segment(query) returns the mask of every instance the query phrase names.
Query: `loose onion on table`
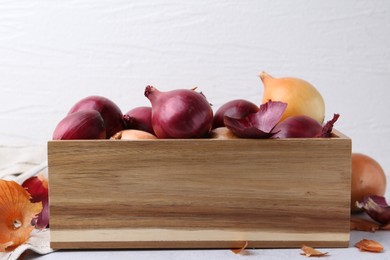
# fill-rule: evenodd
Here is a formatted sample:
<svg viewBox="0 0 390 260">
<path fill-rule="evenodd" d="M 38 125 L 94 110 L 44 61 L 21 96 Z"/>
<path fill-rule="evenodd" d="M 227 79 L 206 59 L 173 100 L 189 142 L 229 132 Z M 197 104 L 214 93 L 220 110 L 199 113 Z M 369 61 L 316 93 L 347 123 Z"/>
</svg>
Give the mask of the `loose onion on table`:
<svg viewBox="0 0 390 260">
<path fill-rule="evenodd" d="M 374 195 L 381 196 L 385 195 L 387 181 L 384 171 L 378 162 L 371 157 L 367 155 L 360 153 L 352 153 L 352 165 L 351 188 L 351 209 L 352 213 L 357 213 L 363 210 L 356 206 L 356 202 L 362 202 L 366 196 Z"/>
</svg>

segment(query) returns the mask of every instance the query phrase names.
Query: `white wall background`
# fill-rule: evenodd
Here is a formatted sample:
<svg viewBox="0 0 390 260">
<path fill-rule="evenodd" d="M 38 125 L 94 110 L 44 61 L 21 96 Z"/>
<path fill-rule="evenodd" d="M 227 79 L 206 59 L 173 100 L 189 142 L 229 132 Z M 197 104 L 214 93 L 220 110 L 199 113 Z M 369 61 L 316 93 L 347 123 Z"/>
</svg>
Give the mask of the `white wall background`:
<svg viewBox="0 0 390 260">
<path fill-rule="evenodd" d="M 110 0 L 76 0 L 70 1 L 50 0 L 0 0 L 0 145 L 46 144 L 58 122 L 75 102 L 84 97 L 95 94 L 106 96 L 118 104 L 124 112 L 136 106 L 148 105 L 149 101 L 143 96 L 144 86 L 151 84 L 162 90 L 198 86 L 215 108 L 232 99 L 244 98 L 259 104 L 264 88 L 257 75 L 262 69 L 277 77 L 292 76 L 303 78 L 317 87 L 327 102 L 327 120 L 336 112 L 342 114 L 335 127 L 353 139 L 353 151 L 366 153 L 380 162 L 386 172 L 390 175 L 390 116 L 388 100 L 390 95 L 390 1 L 359 1 L 355 0 L 333 1 L 313 1 L 307 0 L 285 1 L 266 1 L 198 0 L 180 1 L 144 0 L 140 1 Z"/>
</svg>

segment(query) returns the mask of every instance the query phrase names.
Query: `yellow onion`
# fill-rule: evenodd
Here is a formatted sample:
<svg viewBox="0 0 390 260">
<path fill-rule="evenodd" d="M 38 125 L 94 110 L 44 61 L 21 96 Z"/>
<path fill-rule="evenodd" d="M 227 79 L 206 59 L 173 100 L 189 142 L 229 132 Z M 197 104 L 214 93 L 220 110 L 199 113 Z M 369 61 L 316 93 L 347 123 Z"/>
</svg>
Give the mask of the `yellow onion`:
<svg viewBox="0 0 390 260">
<path fill-rule="evenodd" d="M 234 139 L 238 138 L 231 130 L 226 127 L 218 127 L 213 129 L 212 129 L 209 134 L 209 138 L 216 139 Z"/>
<path fill-rule="evenodd" d="M 156 139 L 158 138 L 154 135 L 148 132 L 142 130 L 132 129 L 125 129 L 127 130 L 123 130 L 117 133 L 110 138 L 112 140 L 130 140 L 149 139 Z"/>
<path fill-rule="evenodd" d="M 289 77 L 285 78 L 275 78 L 269 75 L 265 72 L 261 72 L 259 76 L 264 85 L 264 91 L 262 103 L 266 103 L 270 100 L 284 102 L 288 104 L 287 108 L 280 121 L 292 116 L 302 116 L 302 115 L 310 117 L 317 121 L 320 125 L 323 123 L 325 116 L 325 104 L 323 98 L 318 90 L 313 85 L 306 81 L 301 79 Z"/>
</svg>

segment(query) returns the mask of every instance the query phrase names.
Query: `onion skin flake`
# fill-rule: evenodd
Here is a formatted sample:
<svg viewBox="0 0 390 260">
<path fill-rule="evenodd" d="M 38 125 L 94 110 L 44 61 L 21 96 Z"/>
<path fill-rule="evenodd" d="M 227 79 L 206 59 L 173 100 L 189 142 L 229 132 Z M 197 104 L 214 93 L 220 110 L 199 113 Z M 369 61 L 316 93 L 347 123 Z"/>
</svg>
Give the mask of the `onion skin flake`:
<svg viewBox="0 0 390 260">
<path fill-rule="evenodd" d="M 381 196 L 368 196 L 364 198 L 363 202 L 357 202 L 356 204 L 358 208 L 362 208 L 372 219 L 383 225 L 387 225 L 390 224 L 390 207 L 387 203 L 385 198 Z"/>
<path fill-rule="evenodd" d="M 356 217 L 351 217 L 350 224 L 350 230 L 364 231 L 369 232 L 374 232 L 380 229 L 380 225 L 370 220 L 365 219 Z"/>
<path fill-rule="evenodd" d="M 271 132 L 280 120 L 287 107 L 287 103 L 282 102 L 278 101 L 269 101 L 266 103 L 261 105 L 259 111 L 255 113 L 252 113 L 245 117 L 241 118 L 234 118 L 227 116 L 224 117 L 224 123 L 228 129 L 232 131 L 236 136 L 243 138 L 269 138 L 276 133 Z"/>
<path fill-rule="evenodd" d="M 382 252 L 384 249 L 383 245 L 382 245 L 378 242 L 374 240 L 363 239 L 354 245 L 358 248 L 360 249 L 358 250 L 371 252 L 378 253 Z"/>
<path fill-rule="evenodd" d="M 303 245 L 301 249 L 304 252 L 300 254 L 303 255 L 307 257 L 320 257 L 327 256 L 328 254 L 328 252 L 321 252 L 311 247 L 304 245 Z"/>
</svg>

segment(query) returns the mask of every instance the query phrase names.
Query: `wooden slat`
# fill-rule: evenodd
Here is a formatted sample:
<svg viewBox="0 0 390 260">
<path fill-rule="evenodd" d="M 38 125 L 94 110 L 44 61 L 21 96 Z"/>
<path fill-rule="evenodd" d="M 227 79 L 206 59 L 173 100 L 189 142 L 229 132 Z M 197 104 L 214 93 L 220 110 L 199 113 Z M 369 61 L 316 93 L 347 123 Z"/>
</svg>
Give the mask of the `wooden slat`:
<svg viewBox="0 0 390 260">
<path fill-rule="evenodd" d="M 148 140 L 126 141 L 101 140 L 87 141 L 50 141 L 48 145 L 51 236 L 52 246 L 56 248 L 104 248 L 108 247 L 123 248 L 164 248 L 173 246 L 178 248 L 221 247 L 230 247 L 237 241 L 248 240 L 253 247 L 283 247 L 300 246 L 303 241 L 338 247 L 348 245 L 351 159 L 351 140 L 338 132 L 334 138 L 262 140 L 234 139 L 230 140 L 199 139 L 185 140 Z M 130 235 L 120 236 L 121 232 L 138 234 L 140 230 L 145 236 L 141 239 Z M 83 234 L 95 234 L 82 241 L 76 241 Z M 215 238 L 210 240 L 210 234 L 215 234 Z"/>
</svg>

